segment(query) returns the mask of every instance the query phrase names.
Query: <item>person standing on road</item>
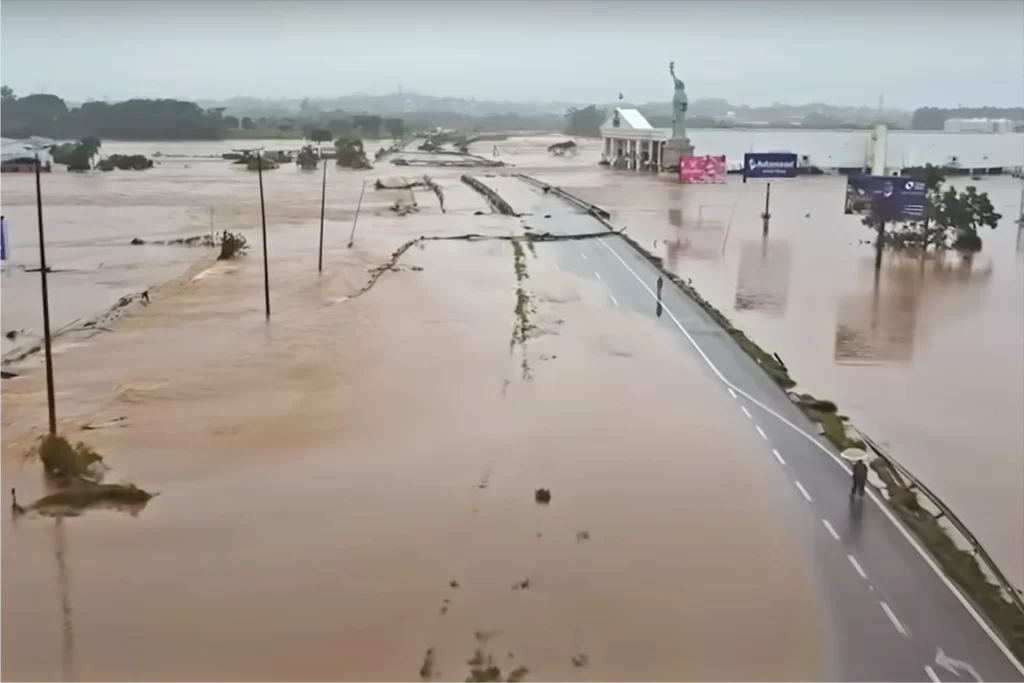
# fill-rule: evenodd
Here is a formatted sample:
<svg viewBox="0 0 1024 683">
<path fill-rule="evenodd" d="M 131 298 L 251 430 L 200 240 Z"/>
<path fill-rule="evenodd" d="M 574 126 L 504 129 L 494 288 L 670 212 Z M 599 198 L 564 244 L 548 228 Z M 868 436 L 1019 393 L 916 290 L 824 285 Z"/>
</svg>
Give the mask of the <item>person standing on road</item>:
<svg viewBox="0 0 1024 683">
<path fill-rule="evenodd" d="M 855 495 L 862 497 L 864 496 L 866 483 L 868 474 L 868 468 L 864 460 L 857 460 L 854 464 L 852 470 L 852 485 L 850 493 L 851 498 Z"/>
<path fill-rule="evenodd" d="M 659 317 L 662 315 L 662 302 L 663 278 L 659 275 L 656 285 L 656 297 L 657 301 L 656 312 L 656 316 Z"/>
</svg>

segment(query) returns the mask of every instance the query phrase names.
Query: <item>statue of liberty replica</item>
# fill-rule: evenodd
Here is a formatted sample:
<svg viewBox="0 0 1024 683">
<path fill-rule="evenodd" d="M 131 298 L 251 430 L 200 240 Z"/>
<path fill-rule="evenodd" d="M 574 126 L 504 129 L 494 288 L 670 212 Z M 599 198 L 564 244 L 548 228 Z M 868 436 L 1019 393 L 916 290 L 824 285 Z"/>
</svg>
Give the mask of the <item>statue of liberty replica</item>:
<svg viewBox="0 0 1024 683">
<path fill-rule="evenodd" d="M 685 90 L 685 83 L 676 76 L 674 62 L 670 62 L 669 71 L 674 83 L 674 92 L 672 102 L 672 136 L 665 144 L 664 156 L 662 162 L 663 168 L 674 168 L 678 167 L 680 156 L 688 156 L 693 154 L 694 148 L 686 135 L 685 126 L 685 117 L 688 106 L 688 100 Z"/>
</svg>

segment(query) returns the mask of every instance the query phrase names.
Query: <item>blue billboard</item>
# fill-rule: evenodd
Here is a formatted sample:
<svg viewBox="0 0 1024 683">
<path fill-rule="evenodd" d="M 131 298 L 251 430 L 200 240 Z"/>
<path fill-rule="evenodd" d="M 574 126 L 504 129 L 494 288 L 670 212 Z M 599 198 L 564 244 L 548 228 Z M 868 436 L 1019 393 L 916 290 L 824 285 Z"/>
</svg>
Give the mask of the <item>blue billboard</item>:
<svg viewBox="0 0 1024 683">
<path fill-rule="evenodd" d="M 797 166 L 797 155 L 793 153 L 783 153 L 774 152 L 770 153 L 748 153 L 744 155 L 743 179 L 752 178 L 791 178 L 796 176 Z"/>
<path fill-rule="evenodd" d="M 926 188 L 923 182 L 906 177 L 892 176 L 848 175 L 844 212 L 848 214 L 871 215 L 873 211 L 885 220 L 919 220 L 923 218 L 926 199 Z"/>
</svg>

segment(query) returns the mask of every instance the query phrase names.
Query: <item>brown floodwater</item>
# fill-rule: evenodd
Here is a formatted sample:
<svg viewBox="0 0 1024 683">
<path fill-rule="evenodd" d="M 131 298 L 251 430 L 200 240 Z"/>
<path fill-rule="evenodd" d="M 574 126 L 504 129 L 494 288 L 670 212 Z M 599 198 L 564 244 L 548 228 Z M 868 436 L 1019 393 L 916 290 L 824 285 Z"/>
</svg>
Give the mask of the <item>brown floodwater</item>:
<svg viewBox="0 0 1024 683">
<path fill-rule="evenodd" d="M 955 510 L 1017 586 L 1024 586 L 1024 339 L 1024 238 L 1014 221 L 1019 210 L 1022 182 L 1008 177 L 951 180 L 958 188 L 970 183 L 987 193 L 1004 217 L 996 230 L 981 233 L 985 249 L 970 260 L 956 255 L 887 254 L 876 278 L 871 233 L 856 217 L 843 215 L 843 177 L 806 178 L 772 183 L 770 234 L 763 238 L 760 214 L 764 209 L 764 182 L 742 183 L 738 177 L 718 186 L 683 186 L 664 178 L 594 169 L 588 171 L 552 172 L 543 177 L 611 210 L 614 220 L 682 277 L 691 279 L 699 291 L 765 348 L 780 354 L 802 390 L 834 400 L 856 425 L 884 445 Z"/>
<path fill-rule="evenodd" d="M 267 175 L 273 319 L 264 319 L 255 178 L 248 173 L 182 164 L 109 180 L 114 189 L 82 190 L 92 177 L 48 177 L 55 236 L 69 243 L 52 264 L 101 271 L 74 250 L 90 229 L 59 225 L 61 201 L 103 208 L 118 227 L 92 249 L 137 252 L 175 275 L 119 279 L 112 292 L 151 287 L 151 304 L 134 307 L 101 335 L 59 339 L 55 359 L 61 430 L 104 453 L 112 481 L 129 480 L 160 495 L 136 516 L 98 510 L 62 521 L 33 517 L 2 521 L 2 672 L 4 679 L 163 680 L 410 680 L 425 674 L 440 681 L 466 678 L 477 651 L 506 675 L 525 665 L 529 680 L 817 679 L 823 675 L 821 618 L 784 499 L 767 483 L 779 476 L 720 390 L 670 336 L 646 319 L 610 306 L 600 284 L 555 271 L 556 244 L 542 244 L 520 255 L 530 277 L 517 281 L 513 245 L 500 241 L 419 243 L 362 295 L 371 272 L 402 244 L 420 235 L 509 234 L 522 228 L 519 219 L 495 216 L 449 172 L 435 174 L 448 199 L 444 215 L 431 191 L 366 190 L 353 250 L 345 247 L 365 173 L 330 174 L 324 274 L 316 275 L 319 179 L 284 168 Z M 12 485 L 27 502 L 43 491 L 38 464 L 20 458 L 46 424 L 42 375 L 35 357 L 2 391 L 4 505 Z M 217 229 L 244 230 L 254 245 L 249 258 L 216 264 L 205 251 L 170 247 L 121 247 L 125 237 L 201 233 L 200 212 L 185 226 L 175 212 L 194 201 L 214 205 Z M 38 295 L 24 273 L 3 282 L 4 330 L 9 300 Z M 54 296 L 77 297 L 82 315 L 104 308 L 102 298 L 57 283 Z M 5 211 L 28 209 L 28 189 L 4 182 Z M 528 335 L 517 336 L 517 286 L 527 297 Z M 414 198 L 421 211 L 398 218 L 387 205 Z M 534 490 L 551 489 L 550 505 L 535 504 Z M 107 193 L 133 197 L 133 208 L 122 208 Z"/>
</svg>

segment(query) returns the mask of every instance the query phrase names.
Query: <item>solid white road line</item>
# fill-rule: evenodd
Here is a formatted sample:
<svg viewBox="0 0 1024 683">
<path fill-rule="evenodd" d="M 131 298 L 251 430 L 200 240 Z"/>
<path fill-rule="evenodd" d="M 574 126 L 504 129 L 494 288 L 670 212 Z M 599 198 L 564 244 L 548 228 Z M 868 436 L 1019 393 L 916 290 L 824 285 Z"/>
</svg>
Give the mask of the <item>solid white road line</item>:
<svg viewBox="0 0 1024 683">
<path fill-rule="evenodd" d="M 847 555 L 848 559 L 856 571 L 862 579 L 867 580 L 867 576 L 866 573 L 853 555 Z"/>
<path fill-rule="evenodd" d="M 741 406 L 741 409 L 746 416 L 747 418 L 752 419 L 752 416 L 748 409 L 744 406 Z"/>
<path fill-rule="evenodd" d="M 765 440 L 769 440 L 765 433 L 760 426 L 755 425 L 755 427 L 760 436 Z"/>
<path fill-rule="evenodd" d="M 973 606 L 905 527 L 876 495 L 873 490 L 868 490 L 868 496 L 948 589 L 957 599 L 978 625 L 1018 672 L 1024 677 L 1024 667 Z M 848 465 L 835 453 L 824 445 L 814 436 L 805 431 L 728 380 L 714 364 L 670 309 L 665 305 L 661 307 L 717 377 L 729 388 L 734 390 L 799 434 L 828 456 L 849 475 L 851 471 Z M 607 244 L 607 240 L 599 240 L 600 244 L 608 250 L 651 296 L 657 302 L 658 297 L 638 274 Z"/>
<path fill-rule="evenodd" d="M 883 610 L 896 629 L 901 635 L 906 636 L 907 632 L 896 616 L 886 602 L 880 600 L 880 604 Z"/>
<path fill-rule="evenodd" d="M 773 449 L 772 452 L 781 465 L 785 466 L 786 462 L 781 455 L 777 449 Z"/>
<path fill-rule="evenodd" d="M 800 482 L 794 480 L 797 487 L 808 502 L 812 502 L 812 499 L 810 495 Z"/>
<path fill-rule="evenodd" d="M 614 295 L 609 294 L 609 296 L 614 305 L 617 306 L 619 305 L 617 300 L 614 296 Z"/>
<path fill-rule="evenodd" d="M 595 271 L 595 275 L 600 281 L 602 278 L 602 277 L 599 272 Z"/>
<path fill-rule="evenodd" d="M 940 680 L 931 666 L 926 665 L 924 668 L 927 675 L 929 679 L 935 683 L 941 683 L 941 678 Z"/>
<path fill-rule="evenodd" d="M 822 522 L 826 529 L 833 538 L 838 541 L 840 538 L 838 534 L 834 528 L 827 519 L 821 519 Z"/>
</svg>

